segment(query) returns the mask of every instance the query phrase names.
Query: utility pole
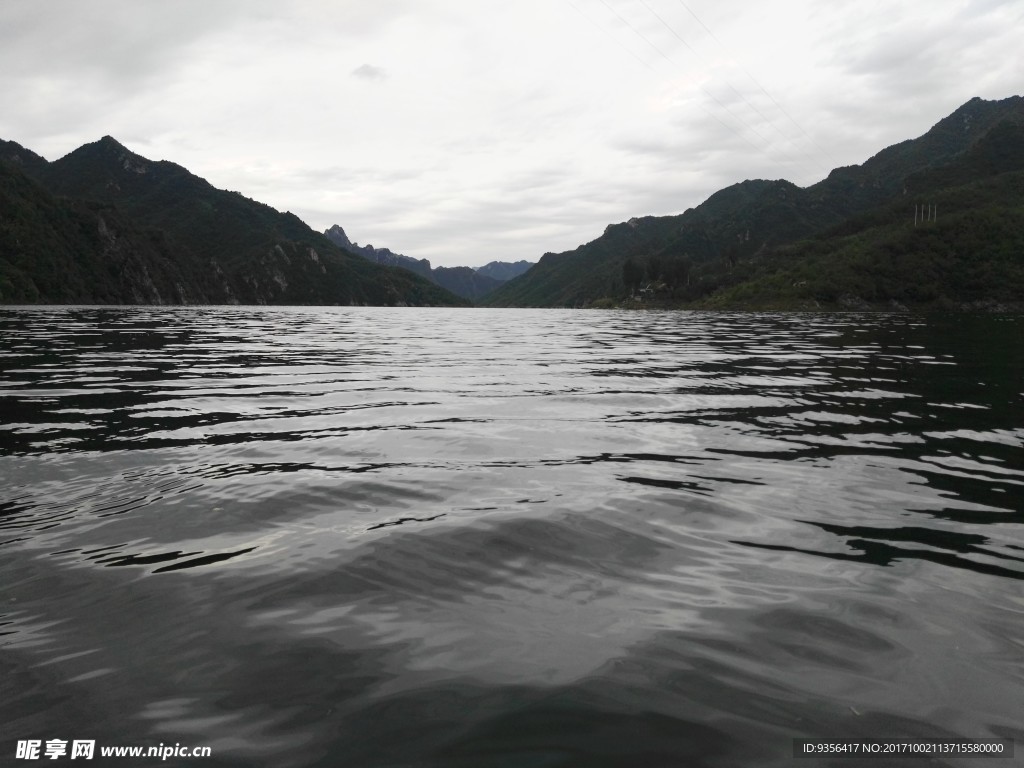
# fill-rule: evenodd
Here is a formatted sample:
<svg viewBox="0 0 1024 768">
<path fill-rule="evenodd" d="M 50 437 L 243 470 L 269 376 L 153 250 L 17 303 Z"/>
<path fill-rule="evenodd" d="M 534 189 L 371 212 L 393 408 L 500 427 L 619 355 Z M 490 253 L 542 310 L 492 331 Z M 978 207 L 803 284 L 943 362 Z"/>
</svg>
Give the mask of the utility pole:
<svg viewBox="0 0 1024 768">
<path fill-rule="evenodd" d="M 914 226 L 917 227 L 920 221 L 922 225 L 929 222 L 933 223 L 937 221 L 937 204 L 921 204 L 915 205 L 914 216 Z"/>
</svg>

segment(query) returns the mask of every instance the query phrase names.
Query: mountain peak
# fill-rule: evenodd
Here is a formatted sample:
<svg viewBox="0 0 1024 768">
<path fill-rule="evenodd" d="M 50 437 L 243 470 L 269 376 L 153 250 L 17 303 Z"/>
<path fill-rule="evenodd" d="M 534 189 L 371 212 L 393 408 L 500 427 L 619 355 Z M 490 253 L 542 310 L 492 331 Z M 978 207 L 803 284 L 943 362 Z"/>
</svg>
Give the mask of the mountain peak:
<svg viewBox="0 0 1024 768">
<path fill-rule="evenodd" d="M 111 136 L 105 135 L 99 140 L 83 145 L 66 156 L 60 162 L 72 160 L 79 162 L 101 163 L 105 165 L 112 162 L 119 166 L 119 170 L 127 171 L 134 174 L 146 174 L 150 169 L 152 162 L 142 156 L 135 154 Z"/>
<path fill-rule="evenodd" d="M 346 234 L 343 228 L 339 225 L 335 224 L 325 231 L 324 234 L 337 245 L 344 248 L 350 248 L 354 245 Z"/>
<path fill-rule="evenodd" d="M 360 264 L 293 216 L 229 191 L 219 190 L 181 166 L 137 156 L 108 135 L 47 164 L 44 160 L 38 172 L 27 173 L 12 162 L 0 160 L 0 274 L 0 303 L 130 303 L 460 305 L 467 303 L 416 275 Z M 0 158 L 11 152 L 28 155 L 19 145 L 0 144 Z"/>
<path fill-rule="evenodd" d="M 12 141 L 0 140 L 0 161 L 5 161 L 24 169 L 29 168 L 34 168 L 47 165 L 47 161 L 39 155 Z"/>
<path fill-rule="evenodd" d="M 945 245 L 942 254 L 984 252 L 989 242 L 999 243 L 990 252 L 1012 254 L 1013 223 L 987 224 L 997 218 L 995 208 L 1020 199 L 996 194 L 1020 182 L 1010 177 L 1024 160 L 1024 97 L 1013 96 L 999 100 L 971 99 L 919 137 L 886 147 L 860 164 L 832 170 L 827 178 L 802 190 L 786 180 L 749 179 L 717 191 L 698 206 L 676 216 L 644 217 L 608 227 L 602 236 L 571 251 L 545 255 L 537 267 L 488 296 L 486 304 L 493 306 L 577 306 L 630 293 L 637 281 L 627 284 L 629 260 L 643 265 L 649 277 L 684 278 L 669 303 L 703 301 L 730 285 L 738 291 L 730 296 L 793 295 L 834 302 L 861 289 L 862 265 L 883 254 L 870 300 L 882 303 L 895 296 L 915 297 L 923 304 L 945 295 L 951 301 L 1019 295 L 1020 284 L 1007 257 L 983 275 L 1002 275 L 999 279 L 964 280 L 968 261 L 937 276 L 952 256 L 939 257 L 931 242 L 947 242 L 941 237 L 926 238 L 927 229 L 905 229 L 907 205 L 936 202 L 946 212 L 945 237 L 964 236 L 961 252 Z M 808 285 L 802 273 L 784 263 L 794 252 L 814 254 L 806 274 L 817 273 L 817 288 L 799 292 Z M 821 243 L 838 250 L 840 238 L 862 231 L 887 242 L 886 248 L 875 248 L 875 240 L 842 241 L 846 255 L 834 257 Z M 918 270 L 927 263 L 930 294 L 917 288 Z M 903 198 L 909 189 L 928 191 L 928 200 Z M 992 287 L 991 296 L 970 294 L 975 284 Z M 744 283 L 755 270 L 768 275 L 771 268 L 784 277 L 759 277 Z M 987 184 L 985 194 L 969 191 L 969 184 Z M 829 265 L 843 257 L 846 273 Z M 980 212 L 975 220 L 966 216 L 971 206 Z M 954 207 L 966 218 L 951 218 Z M 812 238 L 817 245 L 797 245 Z M 736 287 L 757 284 L 757 290 Z"/>
<path fill-rule="evenodd" d="M 100 150 L 109 154 L 120 155 L 135 155 L 122 144 L 110 135 L 106 135 L 98 140 L 84 145 L 77 150 L 91 149 Z"/>
</svg>

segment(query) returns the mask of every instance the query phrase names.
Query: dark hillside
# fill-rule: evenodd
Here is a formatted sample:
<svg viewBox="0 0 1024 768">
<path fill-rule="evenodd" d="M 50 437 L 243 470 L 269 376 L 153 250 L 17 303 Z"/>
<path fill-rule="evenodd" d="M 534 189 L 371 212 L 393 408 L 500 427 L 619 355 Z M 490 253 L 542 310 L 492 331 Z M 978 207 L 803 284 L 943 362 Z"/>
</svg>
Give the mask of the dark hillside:
<svg viewBox="0 0 1024 768">
<path fill-rule="evenodd" d="M 914 208 L 905 195 L 918 194 L 968 183 L 1018 166 L 1024 110 L 1024 98 L 1015 96 L 1001 101 L 971 100 L 918 138 L 886 148 L 861 165 L 837 169 L 821 182 L 803 190 L 786 181 L 749 180 L 721 190 L 696 207 L 676 216 L 638 218 L 606 228 L 604 235 L 570 252 L 544 255 L 538 266 L 495 291 L 483 303 L 495 306 L 570 306 L 620 300 L 643 284 L 652 284 L 664 299 L 695 301 L 741 281 L 761 267 L 766 255 L 784 246 L 828 232 L 865 213 L 900 203 Z"/>
<path fill-rule="evenodd" d="M 221 191 L 174 163 L 150 161 L 131 152 L 109 136 L 76 150 L 54 163 L 23 161 L 20 168 L 49 193 L 50 213 L 37 216 L 30 211 L 45 200 L 39 194 L 17 195 L 20 221 L 52 219 L 56 209 L 107 211 L 105 222 L 115 221 L 119 239 L 118 252 L 148 266 L 146 273 L 174 274 L 183 289 L 159 292 L 159 299 L 129 271 L 125 276 L 132 289 L 111 295 L 105 275 L 123 268 L 111 260 L 111 248 L 77 238 L 67 248 L 81 263 L 91 265 L 76 272 L 76 284 L 101 301 L 137 303 L 160 302 L 315 304 L 428 304 L 451 305 L 465 303 L 439 287 L 408 272 L 369 263 L 342 250 L 290 213 L 282 213 L 234 192 Z M 43 247 L 31 241 L 48 237 L 46 228 L 27 230 L 21 225 L 20 246 L 7 246 L 0 254 L 12 282 L 52 286 L 38 292 L 38 302 L 67 302 L 66 291 L 53 291 L 54 274 L 46 256 L 33 256 Z M 97 286 L 87 287 L 90 270 L 96 273 Z M 2 225 L 15 226 L 5 209 Z M 166 264 L 157 269 L 154 253 Z"/>
<path fill-rule="evenodd" d="M 194 278 L 194 264 L 184 263 L 167 249 L 165 241 L 152 233 L 139 230 L 110 205 L 56 198 L 13 166 L 0 161 L 0 299 L 0 303 L 71 303 L 94 304 L 119 303 L 196 303 L 206 298 L 203 288 Z"/>
</svg>

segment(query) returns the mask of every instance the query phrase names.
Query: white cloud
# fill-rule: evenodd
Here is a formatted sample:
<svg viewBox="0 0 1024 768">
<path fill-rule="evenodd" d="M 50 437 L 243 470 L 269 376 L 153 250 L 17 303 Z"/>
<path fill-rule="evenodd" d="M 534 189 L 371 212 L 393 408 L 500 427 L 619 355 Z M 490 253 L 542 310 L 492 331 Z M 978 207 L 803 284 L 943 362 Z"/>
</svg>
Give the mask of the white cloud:
<svg viewBox="0 0 1024 768">
<path fill-rule="evenodd" d="M 544 252 L 570 249 L 599 235 L 607 224 L 639 215 L 681 212 L 720 187 L 748 178 L 788 178 L 799 184 L 814 183 L 836 165 L 860 162 L 887 145 L 919 134 L 971 97 L 1002 98 L 1020 89 L 1019 4 L 988 0 L 858 4 L 793 3 L 752 5 L 734 0 L 687 0 L 699 21 L 677 0 L 526 0 L 516 3 L 451 0 L 309 0 L 300 4 L 247 0 L 140 3 L 124 0 L 29 2 L 0 3 L 0 86 L 11 108 L 0 115 L 0 133 L 52 159 L 104 134 L 114 135 L 142 155 L 176 161 L 215 184 L 297 213 L 318 230 L 339 222 L 353 238 L 448 265 L 537 258 Z"/>
<path fill-rule="evenodd" d="M 383 68 L 368 64 L 363 64 L 353 70 L 351 74 L 355 77 L 370 80 L 381 80 L 387 78 L 387 72 Z"/>
</svg>

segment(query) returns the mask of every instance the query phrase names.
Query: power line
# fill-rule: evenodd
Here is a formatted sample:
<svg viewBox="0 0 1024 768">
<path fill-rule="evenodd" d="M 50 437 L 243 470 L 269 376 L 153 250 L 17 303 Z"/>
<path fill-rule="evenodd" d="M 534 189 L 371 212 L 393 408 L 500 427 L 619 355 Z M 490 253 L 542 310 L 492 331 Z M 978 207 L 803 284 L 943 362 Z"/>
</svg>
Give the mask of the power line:
<svg viewBox="0 0 1024 768">
<path fill-rule="evenodd" d="M 626 51 L 640 62 L 644 66 L 653 71 L 655 70 L 648 62 L 644 60 L 633 51 L 625 46 L 616 38 L 612 38 L 620 48 Z M 565 0 L 566 3 L 604 34 L 605 30 L 595 21 L 587 15 L 570 0 Z"/>
<path fill-rule="evenodd" d="M 766 147 L 758 147 L 751 142 L 743 135 L 720 120 L 709 111 L 705 110 L 727 128 L 745 141 L 757 151 L 766 153 L 771 144 L 770 140 L 761 134 L 758 130 L 748 123 L 702 85 L 698 85 L 699 90 L 752 133 L 765 142 Z M 610 11 L 629 29 L 673 66 L 677 66 L 675 62 L 657 46 L 645 35 L 637 29 L 605 0 L 601 0 L 602 4 Z M 781 154 L 789 161 L 795 160 L 780 150 Z"/>
<path fill-rule="evenodd" d="M 649 6 L 645 0 L 640 0 L 640 1 L 648 11 L 654 15 L 670 32 L 692 52 L 696 55 L 698 55 L 696 50 L 680 35 L 656 12 Z"/>
<path fill-rule="evenodd" d="M 774 129 L 784 140 L 788 142 L 799 152 L 805 152 L 766 115 L 751 101 L 728 81 L 723 78 L 723 82 L 734 94 L 766 123 Z M 669 23 L 648 4 L 647 0 L 640 0 L 641 4 L 690 51 L 700 59 L 700 54 Z M 714 37 L 713 33 L 698 19 L 699 23 Z M 817 165 L 812 159 L 812 164 Z"/>
<path fill-rule="evenodd" d="M 721 126 L 741 140 L 755 151 L 769 157 L 772 151 L 772 141 L 702 85 L 698 83 L 697 87 L 704 95 L 745 129 L 764 142 L 764 146 L 758 146 L 742 131 L 725 121 L 706 106 L 698 101 L 698 106 Z M 646 45 L 673 66 L 679 66 L 670 56 L 605 0 L 600 0 L 606 9 Z M 597 29 L 615 41 L 618 46 L 626 51 L 649 70 L 656 71 L 650 62 L 645 60 L 571 0 L 565 0 L 568 5 Z M 727 86 L 746 104 L 797 150 L 802 150 L 766 116 L 729 82 L 725 81 Z M 682 44 L 700 59 L 700 54 L 663 18 L 652 9 L 645 0 L 640 0 L 644 7 L 662 23 Z M 809 157 L 803 160 L 795 158 L 777 145 L 774 150 L 788 162 L 803 165 L 808 161 Z M 724 48 L 721 42 L 701 20 L 684 4 L 687 9 L 707 32 Z M 785 113 L 784 109 L 755 81 L 762 91 Z M 806 137 L 806 132 L 786 113 L 789 118 Z M 754 78 L 744 70 L 748 77 Z"/>
<path fill-rule="evenodd" d="M 742 64 L 738 64 L 741 70 L 758 88 L 817 149 L 828 158 L 833 167 L 837 167 L 839 163 L 829 152 L 816 142 L 792 116 Z M 683 0 L 677 0 L 682 7 L 688 12 L 709 35 L 712 39 L 722 47 L 731 58 L 735 58 L 729 49 Z"/>
<path fill-rule="evenodd" d="M 618 38 L 612 35 L 599 24 L 585 13 L 570 0 L 564 0 L 569 5 L 604 34 L 614 40 L 619 47 L 628 52 L 649 70 L 655 71 L 654 67 L 648 62 L 644 60 L 633 51 L 621 43 Z M 734 134 L 756 151 L 764 151 L 736 129 L 725 122 L 701 103 L 701 109 L 724 128 Z M 671 63 L 667 56 L 642 35 L 637 33 L 643 40 Z M 610 7 L 608 8 L 628 27 L 632 29 L 631 25 Z"/>
<path fill-rule="evenodd" d="M 710 36 L 724 48 L 725 46 L 693 11 L 686 4 L 683 0 L 677 0 L 690 14 Z"/>
</svg>

